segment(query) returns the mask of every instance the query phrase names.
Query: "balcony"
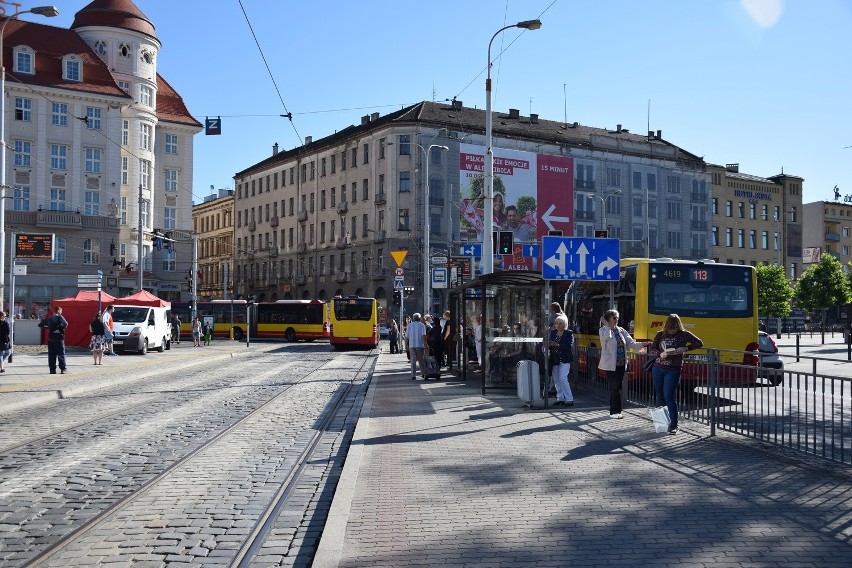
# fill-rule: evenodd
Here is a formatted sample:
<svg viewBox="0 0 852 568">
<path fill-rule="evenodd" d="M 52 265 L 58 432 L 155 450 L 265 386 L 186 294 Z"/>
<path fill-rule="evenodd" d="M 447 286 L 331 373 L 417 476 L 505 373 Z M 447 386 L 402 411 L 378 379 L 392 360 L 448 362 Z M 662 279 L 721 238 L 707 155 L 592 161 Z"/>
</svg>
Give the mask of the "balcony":
<svg viewBox="0 0 852 568">
<path fill-rule="evenodd" d="M 270 227 L 277 227 L 279 224 L 279 218 L 276 216 L 274 216 L 269 219 L 269 223 Z"/>
<path fill-rule="evenodd" d="M 373 280 L 384 280 L 387 276 L 387 269 L 383 268 L 381 268 L 373 272 L 372 277 Z"/>
<path fill-rule="evenodd" d="M 693 220 L 691 220 L 690 225 L 691 229 L 702 230 L 706 230 L 708 226 L 708 225 L 707 221 Z"/>
<path fill-rule="evenodd" d="M 307 221 L 308 217 L 308 211 L 303 209 L 299 211 L 298 216 L 298 221 L 302 222 Z"/>
<path fill-rule="evenodd" d="M 376 205 L 386 204 L 386 194 L 383 192 L 375 195 L 374 200 Z"/>
<path fill-rule="evenodd" d="M 294 277 L 294 281 L 296 285 L 305 285 L 307 280 L 305 275 L 298 275 Z"/>
<path fill-rule="evenodd" d="M 256 222 L 252 220 L 253 221 L 248 222 L 246 226 L 247 228 L 250 232 L 254 232 L 256 229 Z"/>
<path fill-rule="evenodd" d="M 39 227 L 60 228 L 81 229 L 83 225 L 82 218 L 82 214 L 68 211 L 38 211 L 35 224 Z M 7 217 L 7 222 L 15 222 Z"/>
<path fill-rule="evenodd" d="M 339 249 L 344 249 L 347 247 L 348 243 L 348 239 L 345 237 L 340 237 L 335 240 L 335 247 Z"/>
<path fill-rule="evenodd" d="M 297 244 L 297 253 L 300 254 L 304 254 L 307 250 L 307 244 L 302 242 Z"/>
<path fill-rule="evenodd" d="M 586 189 L 595 190 L 595 182 L 592 180 L 575 180 L 575 189 Z"/>
<path fill-rule="evenodd" d="M 348 211 L 348 203 L 345 201 L 341 201 L 337 206 L 337 213 L 340 214 L 346 214 Z"/>
<path fill-rule="evenodd" d="M 348 277 L 348 273 L 344 272 L 337 272 L 335 280 L 339 283 L 344 283 L 348 282 L 349 278 Z"/>
<path fill-rule="evenodd" d="M 840 241 L 841 237 L 839 233 L 830 232 L 826 232 L 824 236 L 826 241 Z"/>
<path fill-rule="evenodd" d="M 575 211 L 575 220 L 594 220 L 594 211 Z"/>
</svg>

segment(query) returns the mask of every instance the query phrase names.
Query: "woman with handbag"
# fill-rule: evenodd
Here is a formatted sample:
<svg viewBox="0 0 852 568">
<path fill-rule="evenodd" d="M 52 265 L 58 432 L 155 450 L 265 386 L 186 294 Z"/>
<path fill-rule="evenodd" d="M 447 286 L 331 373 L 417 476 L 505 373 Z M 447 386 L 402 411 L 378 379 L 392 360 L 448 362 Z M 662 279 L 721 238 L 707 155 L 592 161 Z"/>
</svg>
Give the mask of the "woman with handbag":
<svg viewBox="0 0 852 568">
<path fill-rule="evenodd" d="M 6 318 L 7 312 L 0 310 L 0 373 L 6 372 L 4 365 L 11 353 L 11 328 Z"/>
<path fill-rule="evenodd" d="M 667 319 L 662 330 L 657 333 L 649 348 L 649 352 L 657 357 L 653 365 L 652 372 L 657 404 L 659 406 L 667 406 L 669 414 L 668 434 L 676 434 L 678 430 L 678 421 L 677 390 L 679 384 L 684 354 L 689 350 L 701 348 L 704 344 L 696 335 L 684 329 L 683 323 L 677 314 L 670 314 Z"/>
<path fill-rule="evenodd" d="M 644 352 L 646 343 L 635 341 L 626 330 L 618 326 L 619 316 L 618 311 L 613 309 L 605 312 L 599 334 L 601 345 L 601 350 L 598 369 L 606 371 L 609 391 L 610 418 L 622 419 L 622 388 L 623 380 L 627 367 L 627 350 L 631 349 L 637 352 Z"/>
<path fill-rule="evenodd" d="M 568 329 L 568 318 L 563 314 L 559 314 L 555 319 L 553 328 L 549 333 L 549 346 L 551 373 L 556 389 L 557 400 L 553 406 L 573 406 L 574 400 L 568 379 L 570 365 L 573 360 L 573 354 L 574 340 L 572 331 Z"/>
</svg>

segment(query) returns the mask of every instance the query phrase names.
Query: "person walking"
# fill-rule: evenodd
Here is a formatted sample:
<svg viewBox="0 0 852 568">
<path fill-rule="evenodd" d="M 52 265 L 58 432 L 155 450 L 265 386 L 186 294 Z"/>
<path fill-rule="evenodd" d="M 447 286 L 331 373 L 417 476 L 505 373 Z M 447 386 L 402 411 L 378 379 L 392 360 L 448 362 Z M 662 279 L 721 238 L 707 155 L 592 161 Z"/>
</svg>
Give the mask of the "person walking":
<svg viewBox="0 0 852 568">
<path fill-rule="evenodd" d="M 62 310 L 61 306 L 55 306 L 53 315 L 47 317 L 39 323 L 39 327 L 48 330 L 48 359 L 50 374 L 56 374 L 57 362 L 62 375 L 67 371 L 65 355 L 65 331 L 68 325 L 67 321 L 62 315 Z"/>
<path fill-rule="evenodd" d="M 213 332 L 213 322 L 204 322 L 202 326 L 202 331 L 204 343 L 205 346 L 209 346 L 210 344 Z"/>
<path fill-rule="evenodd" d="M 652 373 L 657 405 L 667 407 L 669 414 L 668 434 L 676 434 L 678 430 L 678 415 L 677 394 L 683 362 L 683 356 L 687 351 L 701 348 L 704 344 L 696 335 L 684 329 L 683 323 L 677 314 L 670 314 L 667 319 L 662 330 L 657 333 L 648 350 L 651 355 L 658 355 L 652 369 Z"/>
<path fill-rule="evenodd" d="M 397 324 L 395 320 L 392 320 L 388 333 L 388 337 L 390 345 L 390 353 L 393 354 L 399 353 L 399 332 Z"/>
<path fill-rule="evenodd" d="M 114 306 L 110 305 L 103 311 L 102 320 L 105 328 L 104 335 L 104 355 L 116 356 L 113 345 L 114 337 L 114 322 L 113 318 Z"/>
<path fill-rule="evenodd" d="M 644 346 L 648 343 L 636 342 L 625 329 L 618 326 L 619 318 L 619 311 L 612 309 L 603 314 L 603 324 L 599 330 L 601 350 L 598 369 L 606 371 L 609 394 L 610 418 L 622 419 L 622 390 L 623 380 L 627 367 L 627 350 L 631 349 L 638 352 L 645 352 Z"/>
<path fill-rule="evenodd" d="M 177 314 L 175 314 L 172 321 L 172 341 L 179 345 L 180 343 L 180 338 L 181 326 L 182 322 Z"/>
<path fill-rule="evenodd" d="M 11 328 L 7 319 L 7 315 L 5 311 L 0 310 L 0 373 L 4 373 L 5 369 L 4 365 L 11 354 Z"/>
<path fill-rule="evenodd" d="M 426 372 L 424 364 L 424 349 L 426 345 L 426 326 L 421 322 L 421 313 L 416 313 L 412 315 L 413 321 L 408 325 L 407 330 L 408 346 L 410 354 L 411 372 L 411 379 L 416 380 L 416 365 L 419 365 L 422 378 L 424 381 L 426 377 Z"/>
<path fill-rule="evenodd" d="M 201 321 L 197 316 L 192 323 L 192 332 L 193 346 L 201 346 L 201 341 L 202 326 Z"/>
<path fill-rule="evenodd" d="M 408 362 L 411 358 L 410 355 L 408 337 L 407 330 L 408 326 L 411 322 L 411 317 L 406 315 L 403 321 L 402 335 L 404 347 Z"/>
<path fill-rule="evenodd" d="M 455 336 L 453 323 L 451 319 L 451 314 L 450 310 L 445 310 L 441 319 L 442 325 L 442 335 L 441 339 L 443 362 L 444 366 L 448 367 L 452 367 L 453 351 L 454 351 L 453 346 Z"/>
<path fill-rule="evenodd" d="M 553 406 L 573 406 L 574 399 L 568 379 L 570 365 L 573 360 L 573 354 L 574 340 L 572 331 L 568 329 L 568 319 L 563 313 L 555 316 L 554 327 L 549 333 L 549 341 L 551 368 L 551 374 L 555 384 L 557 400 Z"/>
<path fill-rule="evenodd" d="M 92 334 L 89 346 L 89 350 L 93 353 L 94 365 L 102 365 L 102 361 L 104 352 L 105 332 L 105 327 L 103 323 L 101 314 L 96 313 L 89 325 L 89 330 Z"/>
</svg>

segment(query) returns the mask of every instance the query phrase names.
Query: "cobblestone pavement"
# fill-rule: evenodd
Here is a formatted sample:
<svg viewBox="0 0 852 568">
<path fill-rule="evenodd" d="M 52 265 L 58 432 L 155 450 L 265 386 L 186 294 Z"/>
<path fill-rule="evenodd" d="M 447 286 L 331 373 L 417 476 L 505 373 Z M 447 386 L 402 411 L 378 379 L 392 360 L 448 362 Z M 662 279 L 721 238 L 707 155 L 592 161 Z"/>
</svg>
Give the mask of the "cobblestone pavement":
<svg viewBox="0 0 852 568">
<path fill-rule="evenodd" d="M 495 392 L 482 397 L 474 386 L 452 381 L 431 383 L 409 380 L 404 356 L 381 355 L 314 566 L 475 566 L 480 567 L 553 566 L 847 567 L 852 556 L 852 475 L 847 468 L 819 467 L 763 448 L 742 438 L 723 434 L 711 439 L 703 426 L 683 420 L 679 435 L 654 434 L 646 409 L 628 409 L 623 420 L 610 419 L 605 401 L 580 390 L 574 407 L 558 410 L 522 410 L 516 397 Z"/>
<path fill-rule="evenodd" d="M 0 452 L 0 557 L 5 565 L 19 567 L 73 530 L 161 474 L 167 467 L 222 430 L 288 389 L 221 439 L 100 522 L 44 562 L 49 566 L 155 566 L 192 564 L 202 566 L 228 564 L 295 465 L 335 393 L 344 395 L 341 413 L 333 418 L 299 484 L 276 522 L 270 539 L 261 547 L 263 564 L 310 564 L 365 390 L 364 380 L 374 357 L 363 353 L 332 354 L 327 345 L 256 347 L 250 355 L 194 365 L 170 376 L 167 372 L 144 382 L 93 391 L 55 403 L 3 414 Z M 62 428 L 66 431 L 38 439 Z"/>
</svg>

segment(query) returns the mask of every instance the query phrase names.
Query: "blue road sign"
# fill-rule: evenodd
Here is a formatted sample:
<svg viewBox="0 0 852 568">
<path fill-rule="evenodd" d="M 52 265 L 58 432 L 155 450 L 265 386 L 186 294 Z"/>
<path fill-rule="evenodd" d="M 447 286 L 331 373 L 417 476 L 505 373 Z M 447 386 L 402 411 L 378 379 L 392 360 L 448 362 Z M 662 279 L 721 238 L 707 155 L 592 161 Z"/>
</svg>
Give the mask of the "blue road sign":
<svg viewBox="0 0 852 568">
<path fill-rule="evenodd" d="M 461 252 L 462 256 L 471 257 L 481 257 L 482 251 L 482 247 L 481 243 L 470 243 L 461 246 Z"/>
<path fill-rule="evenodd" d="M 540 245 L 537 243 L 522 243 L 522 253 L 523 257 L 536 258 L 540 256 Z"/>
<path fill-rule="evenodd" d="M 394 282 L 394 290 L 403 290 L 404 288 L 404 278 L 400 277 L 395 277 Z"/>
<path fill-rule="evenodd" d="M 545 236 L 542 240 L 542 277 L 546 280 L 582 280 L 617 281 L 619 277 L 620 252 L 618 239 L 588 238 Z"/>
</svg>

